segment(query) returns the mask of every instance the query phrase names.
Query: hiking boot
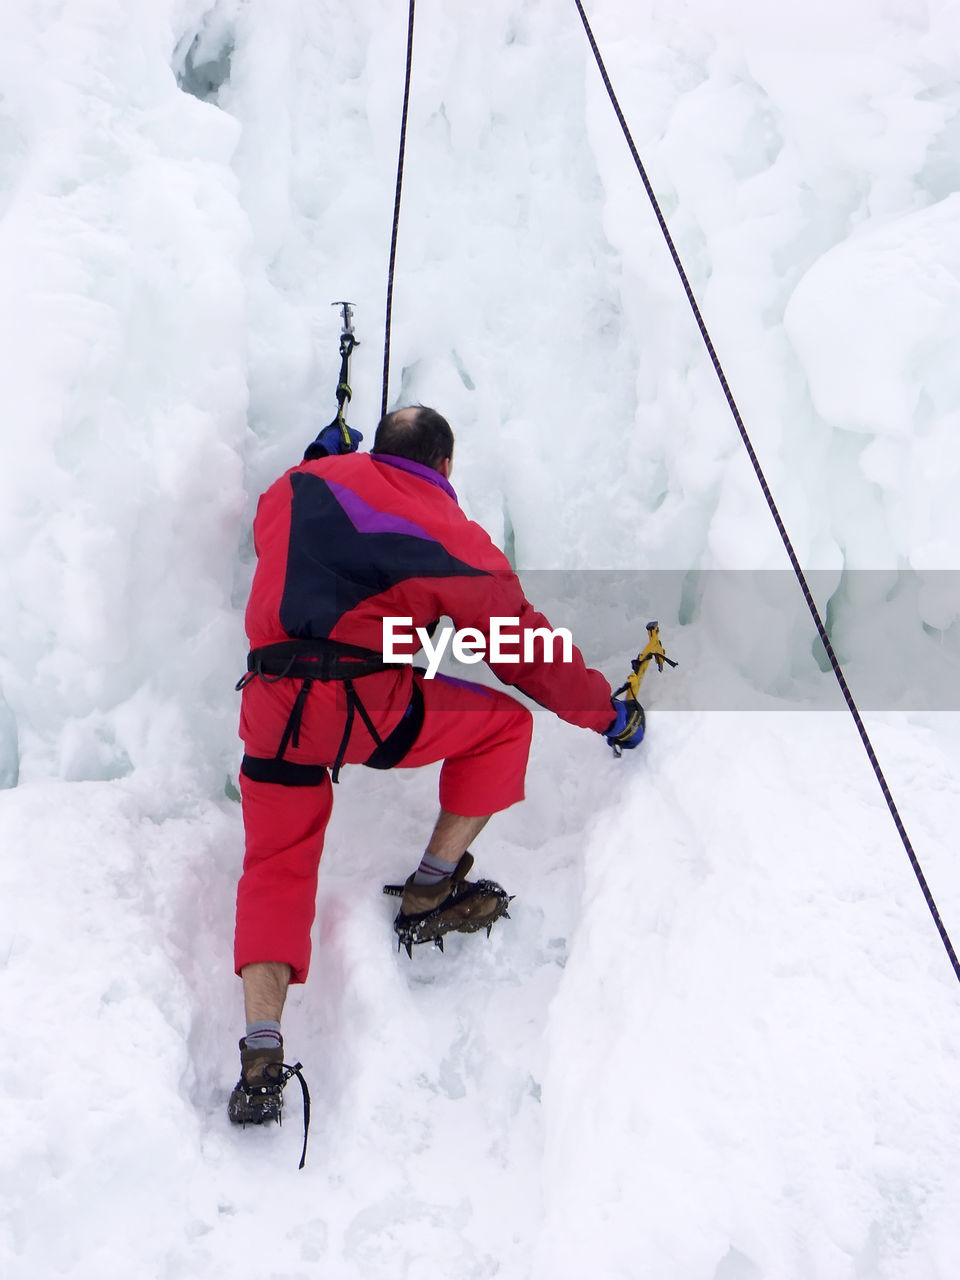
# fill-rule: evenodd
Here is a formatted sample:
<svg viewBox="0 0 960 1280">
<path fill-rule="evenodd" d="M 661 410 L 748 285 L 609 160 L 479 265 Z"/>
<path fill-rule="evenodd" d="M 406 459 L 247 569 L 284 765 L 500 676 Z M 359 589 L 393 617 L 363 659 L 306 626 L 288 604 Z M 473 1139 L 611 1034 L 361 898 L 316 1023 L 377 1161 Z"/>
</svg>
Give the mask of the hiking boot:
<svg viewBox="0 0 960 1280">
<path fill-rule="evenodd" d="M 283 1049 L 282 1038 L 279 1046 L 267 1048 L 247 1048 L 245 1038 L 240 1040 L 241 1076 L 228 1101 L 228 1118 L 235 1124 L 262 1124 L 269 1121 L 280 1122 L 283 1099 L 282 1092 L 286 1081 L 283 1070 Z"/>
<path fill-rule="evenodd" d="M 401 908 L 394 922 L 394 929 L 398 936 L 398 948 L 403 945 L 411 957 L 413 944 L 432 941 L 443 950 L 442 936 L 453 931 L 468 933 L 486 929 L 488 936 L 495 920 L 508 916 L 507 908 L 511 898 L 498 883 L 487 880 L 472 882 L 465 880 L 474 863 L 472 855 L 464 852 L 452 874 L 431 885 L 415 883 L 415 873 L 409 877 L 403 886 L 385 886 L 385 891 L 401 895 Z"/>
</svg>

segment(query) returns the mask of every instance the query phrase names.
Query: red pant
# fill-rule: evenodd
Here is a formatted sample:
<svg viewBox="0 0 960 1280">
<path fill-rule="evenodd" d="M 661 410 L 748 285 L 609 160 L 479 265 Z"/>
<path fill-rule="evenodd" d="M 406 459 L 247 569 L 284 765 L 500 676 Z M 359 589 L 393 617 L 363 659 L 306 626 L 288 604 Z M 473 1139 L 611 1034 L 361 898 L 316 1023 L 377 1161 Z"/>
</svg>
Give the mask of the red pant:
<svg viewBox="0 0 960 1280">
<path fill-rule="evenodd" d="M 303 982 L 308 973 L 319 863 L 334 796 L 329 774 L 316 786 L 288 786 L 257 781 L 240 774 L 246 847 L 237 900 L 235 966 L 237 973 L 248 963 L 267 961 L 288 963 L 293 971 L 292 982 Z M 479 817 L 502 810 L 523 799 L 523 784 L 532 731 L 532 716 L 522 704 L 497 690 L 441 676 L 429 680 L 417 675 L 425 703 L 424 724 L 412 748 L 397 767 L 414 768 L 443 759 L 439 785 L 440 806 L 447 812 Z M 267 683 L 258 679 L 245 686 L 241 730 L 249 755 L 273 757 L 300 683 L 297 679 Z M 307 700 L 298 745 L 284 756 L 299 764 L 332 765 L 344 727 L 343 692 L 338 685 L 314 685 Z M 388 698 L 367 700 L 363 679 L 356 686 L 375 723 L 389 728 L 396 716 Z M 345 756 L 348 763 L 363 762 L 375 744 L 358 721 Z"/>
</svg>

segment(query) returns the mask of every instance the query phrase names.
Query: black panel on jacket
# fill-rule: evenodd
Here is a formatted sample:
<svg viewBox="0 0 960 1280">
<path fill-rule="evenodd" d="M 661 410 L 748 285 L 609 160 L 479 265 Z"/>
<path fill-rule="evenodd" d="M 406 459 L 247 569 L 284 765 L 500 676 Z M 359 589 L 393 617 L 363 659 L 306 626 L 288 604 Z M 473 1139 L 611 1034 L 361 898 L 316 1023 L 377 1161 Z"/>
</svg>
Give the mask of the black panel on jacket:
<svg viewBox="0 0 960 1280">
<path fill-rule="evenodd" d="M 362 601 L 409 579 L 460 576 L 487 576 L 484 572 L 449 554 L 440 543 L 430 537 L 401 532 L 363 531 L 355 526 L 325 480 L 310 472 L 294 472 L 291 477 L 292 495 L 290 535 L 286 576 L 280 607 L 280 623 L 289 635 L 304 638 L 327 638 L 339 620 Z"/>
</svg>

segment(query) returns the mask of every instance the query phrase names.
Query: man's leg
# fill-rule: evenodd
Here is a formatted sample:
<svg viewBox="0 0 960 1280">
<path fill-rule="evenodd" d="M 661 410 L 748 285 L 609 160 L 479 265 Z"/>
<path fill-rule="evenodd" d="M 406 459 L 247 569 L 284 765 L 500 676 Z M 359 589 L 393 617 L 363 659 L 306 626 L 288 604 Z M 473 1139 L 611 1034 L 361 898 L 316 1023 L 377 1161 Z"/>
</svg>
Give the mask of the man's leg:
<svg viewBox="0 0 960 1280">
<path fill-rule="evenodd" d="M 472 858 L 456 872 L 461 859 L 492 814 L 522 799 L 524 778 L 532 730 L 532 716 L 514 698 L 469 682 L 439 677 L 433 681 L 422 680 L 425 711 L 423 729 L 400 767 L 417 767 L 432 760 L 444 759 L 440 782 L 441 811 L 418 868 L 406 881 L 395 929 L 410 951 L 411 943 L 438 938 L 450 930 L 473 931 L 487 927 L 505 913 L 508 897 L 499 886 L 481 887 L 465 880 Z"/>
<path fill-rule="evenodd" d="M 240 974 L 243 982 L 246 1021 L 248 1025 L 263 1021 L 275 1022 L 279 1024 L 293 971 L 289 964 L 274 962 L 252 962 L 243 967 Z"/>
<path fill-rule="evenodd" d="M 475 817 L 459 815 L 441 809 L 436 825 L 419 864 L 411 879 L 414 893 L 419 886 L 437 886 L 442 881 L 451 880 L 461 859 L 466 852 L 470 843 L 489 821 L 489 815 Z M 405 896 L 404 911 L 421 911 L 427 909 L 422 905 L 414 906 L 410 891 Z"/>
<path fill-rule="evenodd" d="M 426 848 L 426 852 L 443 861 L 456 865 L 462 855 L 489 820 L 490 815 L 479 817 L 470 817 L 448 812 L 442 809 Z"/>
<path fill-rule="evenodd" d="M 522 704 L 505 694 L 469 681 L 442 676 L 429 680 L 419 674 L 415 676 L 424 699 L 424 721 L 417 739 L 398 767 L 413 768 L 443 760 L 440 781 L 440 814 L 413 879 L 419 885 L 435 884 L 451 875 L 462 855 L 493 814 L 523 799 L 525 773 L 532 733 L 532 715 Z"/>
<path fill-rule="evenodd" d="M 317 876 L 325 829 L 332 809 L 332 788 L 327 775 L 319 786 L 293 787 L 255 781 L 241 774 L 245 843 L 244 869 L 238 887 L 235 950 L 235 967 L 243 981 L 246 1029 L 240 1044 L 242 1081 L 248 1086 L 263 1084 L 270 1065 L 284 1060 L 280 1022 L 289 983 L 305 981 L 310 959 L 310 931 L 315 912 Z M 243 1089 L 239 1085 L 231 1100 L 230 1117 L 242 1123 L 258 1122 Z M 276 1118 L 276 1100 L 266 1097 L 267 1118 Z"/>
<path fill-rule="evenodd" d="M 473 882 L 466 879 L 473 864 L 473 857 L 467 853 L 467 847 L 488 822 L 488 816 L 465 816 L 441 810 L 433 835 L 417 869 L 404 883 L 400 911 L 393 924 L 400 940 L 411 953 L 414 942 L 439 941 L 449 931 L 472 932 L 489 928 L 506 913 L 510 899 L 501 886 L 489 881 Z"/>
<path fill-rule="evenodd" d="M 282 1086 L 277 1083 L 276 1071 L 284 1056 L 280 1022 L 289 983 L 305 981 L 310 959 L 310 931 L 315 913 L 317 877 L 325 830 L 332 808 L 332 789 L 328 775 L 319 786 L 298 787 L 254 781 L 241 773 L 240 782 L 245 834 L 244 866 L 238 887 L 234 967 L 243 980 L 246 1032 L 240 1043 L 241 1077 L 228 1102 L 228 1117 L 237 1124 L 257 1124 L 280 1119 Z"/>
<path fill-rule="evenodd" d="M 505 693 L 471 682 L 439 675 L 431 680 L 416 676 L 424 697 L 424 722 L 420 734 L 398 767 L 413 768 L 443 760 L 440 781 L 440 814 L 429 848 L 459 856 L 492 815 L 523 799 L 525 774 L 532 734 L 532 716 L 525 706 Z M 470 819 L 479 826 L 467 826 Z"/>
<path fill-rule="evenodd" d="M 253 1092 L 271 1083 L 269 1073 L 274 1072 L 284 1059 L 280 1020 L 292 972 L 291 965 L 275 962 L 254 962 L 244 966 L 241 972 L 244 990 L 246 1031 L 240 1042 L 241 1078 L 230 1099 L 228 1114 L 233 1121 L 239 1123 L 260 1123 L 280 1118 L 281 1101 L 275 1089 L 271 1093 Z"/>
<path fill-rule="evenodd" d="M 328 775 L 319 786 L 297 787 L 255 781 L 241 774 L 240 780 L 245 836 L 244 868 L 238 885 L 235 950 L 235 971 L 244 977 L 245 998 L 273 1012 L 259 1015 L 279 1021 L 288 982 L 301 983 L 306 979 L 310 958 L 310 932 L 315 914 L 318 869 L 323 847 L 324 834 L 332 809 L 332 789 Z"/>
</svg>

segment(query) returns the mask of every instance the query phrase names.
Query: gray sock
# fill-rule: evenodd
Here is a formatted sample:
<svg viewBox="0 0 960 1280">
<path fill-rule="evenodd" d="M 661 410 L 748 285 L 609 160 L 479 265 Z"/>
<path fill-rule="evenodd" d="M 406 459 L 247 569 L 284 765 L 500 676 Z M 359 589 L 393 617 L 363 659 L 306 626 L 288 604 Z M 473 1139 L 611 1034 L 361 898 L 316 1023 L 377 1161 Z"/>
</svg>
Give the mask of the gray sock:
<svg viewBox="0 0 960 1280">
<path fill-rule="evenodd" d="M 282 1041 L 280 1025 L 279 1021 L 262 1020 L 253 1022 L 247 1024 L 245 1038 L 245 1048 L 250 1049 L 282 1049 Z"/>
<path fill-rule="evenodd" d="M 425 885 L 434 885 L 442 878 L 452 875 L 459 861 L 448 862 L 426 851 L 414 876 L 414 884 Z"/>
</svg>

